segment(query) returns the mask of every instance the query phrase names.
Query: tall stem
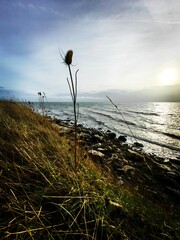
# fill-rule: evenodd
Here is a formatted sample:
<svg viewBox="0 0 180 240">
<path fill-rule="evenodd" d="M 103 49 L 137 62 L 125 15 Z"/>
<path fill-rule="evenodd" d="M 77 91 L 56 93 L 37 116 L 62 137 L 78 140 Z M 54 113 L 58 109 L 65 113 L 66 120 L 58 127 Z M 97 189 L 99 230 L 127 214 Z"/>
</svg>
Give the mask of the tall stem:
<svg viewBox="0 0 180 240">
<path fill-rule="evenodd" d="M 75 130 L 74 139 L 75 146 L 74 150 L 75 150 L 74 154 L 75 166 L 76 169 L 77 165 L 77 120 L 76 105 L 76 101 L 77 95 L 74 85 L 72 75 L 71 69 L 69 64 L 68 67 L 70 75 L 71 84 L 72 88 L 73 102 L 74 118 L 74 132 Z"/>
</svg>

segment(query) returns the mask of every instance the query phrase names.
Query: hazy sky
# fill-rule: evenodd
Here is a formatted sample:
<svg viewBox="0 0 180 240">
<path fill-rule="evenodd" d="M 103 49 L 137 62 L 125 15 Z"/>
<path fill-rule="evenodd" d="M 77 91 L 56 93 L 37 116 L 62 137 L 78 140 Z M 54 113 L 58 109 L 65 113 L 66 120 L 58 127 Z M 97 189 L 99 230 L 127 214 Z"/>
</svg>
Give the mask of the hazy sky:
<svg viewBox="0 0 180 240">
<path fill-rule="evenodd" d="M 58 51 L 60 49 L 65 52 L 70 49 L 74 50 L 72 72 L 79 68 L 79 75 L 78 79 L 80 92 L 98 91 L 105 91 L 109 89 L 132 90 L 139 90 L 159 85 L 171 85 L 180 83 L 180 0 L 63 0 L 0 0 L 0 89 L 7 89 L 35 94 L 40 91 L 44 91 L 48 97 L 56 97 L 68 92 L 68 88 L 66 80 L 68 73 L 67 67 L 63 64 Z"/>
</svg>

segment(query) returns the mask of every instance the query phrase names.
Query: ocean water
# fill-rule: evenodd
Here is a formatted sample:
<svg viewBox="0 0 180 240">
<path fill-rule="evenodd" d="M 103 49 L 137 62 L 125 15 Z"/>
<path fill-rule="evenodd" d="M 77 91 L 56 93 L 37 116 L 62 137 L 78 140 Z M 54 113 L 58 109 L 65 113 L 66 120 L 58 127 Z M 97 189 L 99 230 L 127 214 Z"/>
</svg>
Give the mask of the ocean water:
<svg viewBox="0 0 180 240">
<path fill-rule="evenodd" d="M 116 133 L 117 136 L 122 135 L 127 136 L 128 143 L 132 143 L 138 141 L 144 145 L 144 152 L 153 153 L 158 156 L 168 158 L 180 158 L 180 103 L 115 103 L 117 108 L 109 102 L 103 103 L 94 103 L 80 102 L 79 105 L 78 124 L 82 124 L 86 127 L 100 128 L 103 131 L 110 130 Z M 49 116 L 65 120 L 73 120 L 73 104 L 69 102 L 69 103 L 56 102 L 56 103 L 49 102 L 44 104 L 46 112 Z M 34 105 L 38 109 L 39 107 L 38 102 Z"/>
</svg>

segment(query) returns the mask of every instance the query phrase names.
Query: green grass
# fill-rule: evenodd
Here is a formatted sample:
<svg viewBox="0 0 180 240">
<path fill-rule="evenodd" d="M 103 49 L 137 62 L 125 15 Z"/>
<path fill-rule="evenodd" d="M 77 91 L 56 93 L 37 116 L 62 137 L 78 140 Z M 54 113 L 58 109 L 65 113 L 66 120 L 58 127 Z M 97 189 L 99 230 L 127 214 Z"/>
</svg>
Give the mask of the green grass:
<svg viewBox="0 0 180 240">
<path fill-rule="evenodd" d="M 77 167 L 74 169 L 74 141 L 70 137 L 62 136 L 59 132 L 59 128 L 46 118 L 37 114 L 27 107 L 21 104 L 0 101 L 0 204 L 0 239 L 90 239 L 124 239 L 180 239 L 179 234 L 179 224 L 178 219 L 174 219 L 162 206 L 136 194 L 130 186 L 120 186 L 115 178 L 107 167 L 96 164 L 88 157 L 86 151 L 81 147 L 77 145 Z"/>
</svg>

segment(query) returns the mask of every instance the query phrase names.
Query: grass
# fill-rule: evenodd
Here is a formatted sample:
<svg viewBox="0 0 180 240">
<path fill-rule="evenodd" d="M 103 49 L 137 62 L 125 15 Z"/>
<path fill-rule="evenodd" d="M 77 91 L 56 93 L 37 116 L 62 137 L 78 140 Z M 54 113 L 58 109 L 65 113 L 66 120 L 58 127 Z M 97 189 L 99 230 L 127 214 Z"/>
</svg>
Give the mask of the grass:
<svg viewBox="0 0 180 240">
<path fill-rule="evenodd" d="M 179 221 L 164 210 L 163 206 L 158 205 L 144 197 L 137 195 L 135 191 L 128 186 L 120 186 L 117 179 L 112 175 L 110 170 L 105 166 L 103 167 L 92 161 L 83 147 L 77 146 L 77 166 L 75 170 L 74 165 L 74 159 L 73 138 L 67 137 L 59 134 L 59 128 L 49 119 L 39 115 L 26 106 L 20 104 L 0 101 L 0 211 L 0 239 L 69 239 L 86 239 L 90 240 L 101 239 L 158 239 L 180 239 L 179 232 Z"/>
</svg>

